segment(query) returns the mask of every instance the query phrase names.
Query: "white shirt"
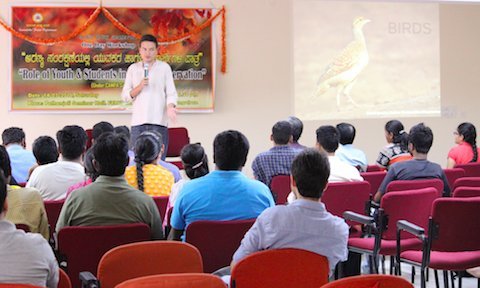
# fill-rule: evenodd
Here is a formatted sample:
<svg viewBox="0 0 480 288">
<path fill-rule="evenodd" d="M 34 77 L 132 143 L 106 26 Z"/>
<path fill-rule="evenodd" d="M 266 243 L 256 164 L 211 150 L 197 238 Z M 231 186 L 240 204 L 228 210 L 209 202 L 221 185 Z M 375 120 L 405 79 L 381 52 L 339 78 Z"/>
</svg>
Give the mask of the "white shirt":
<svg viewBox="0 0 480 288">
<path fill-rule="evenodd" d="M 0 220 L 0 283 L 16 283 L 29 284 L 44 287 L 57 287 L 59 276 L 58 265 L 52 250 L 48 243 L 40 234 L 34 233 L 26 233 L 22 230 L 17 230 L 14 224 L 5 220 Z"/>
<path fill-rule="evenodd" d="M 44 200 L 60 200 L 65 198 L 68 188 L 73 185 L 85 180 L 84 167 L 78 163 L 74 162 L 61 160 L 57 162 L 38 166 L 33 172 L 26 186 L 27 187 L 33 187 L 37 189 Z"/>
<path fill-rule="evenodd" d="M 336 156 L 328 156 L 330 167 L 330 174 L 328 182 L 344 182 L 363 181 L 363 178 L 355 167 L 342 161 Z"/>
<path fill-rule="evenodd" d="M 178 96 L 175 87 L 171 68 L 167 63 L 157 60 L 154 64 L 150 66 L 148 74 L 149 82 L 133 101 L 131 126 L 135 126 L 145 124 L 153 124 L 167 126 L 168 118 L 166 111 L 168 104 L 176 104 Z M 138 62 L 129 66 L 122 92 L 122 99 L 126 102 L 131 102 L 132 100 L 130 93 L 144 78 L 144 71 L 143 62 Z"/>
</svg>

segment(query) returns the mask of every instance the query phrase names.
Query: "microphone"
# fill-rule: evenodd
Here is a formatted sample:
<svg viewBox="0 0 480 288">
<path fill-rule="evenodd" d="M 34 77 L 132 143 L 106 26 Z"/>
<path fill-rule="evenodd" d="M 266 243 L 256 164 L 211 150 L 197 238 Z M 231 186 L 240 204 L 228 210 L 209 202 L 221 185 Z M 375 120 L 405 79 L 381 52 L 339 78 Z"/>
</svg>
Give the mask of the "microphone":
<svg viewBox="0 0 480 288">
<path fill-rule="evenodd" d="M 148 75 L 149 71 L 148 69 L 149 67 L 148 63 L 145 63 L 144 66 L 144 78 L 147 79 L 148 79 Z"/>
</svg>

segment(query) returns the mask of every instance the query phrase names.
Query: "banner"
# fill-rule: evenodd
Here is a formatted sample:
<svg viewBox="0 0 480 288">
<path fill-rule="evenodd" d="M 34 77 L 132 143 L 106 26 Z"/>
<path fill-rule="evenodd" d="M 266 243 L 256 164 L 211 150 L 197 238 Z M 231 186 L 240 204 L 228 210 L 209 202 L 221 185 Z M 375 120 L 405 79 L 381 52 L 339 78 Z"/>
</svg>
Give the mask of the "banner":
<svg viewBox="0 0 480 288">
<path fill-rule="evenodd" d="M 38 39 L 60 38 L 74 31 L 83 31 L 70 40 L 52 45 L 36 44 L 18 37 L 12 37 L 12 88 L 11 111 L 128 111 L 130 106 L 121 100 L 121 91 L 128 66 L 141 60 L 138 50 L 138 39 L 121 31 L 118 27 L 122 25 L 139 34 L 152 34 L 159 39 L 173 38 L 193 31 L 212 17 L 212 9 L 165 9 L 109 8 L 108 10 L 115 20 L 107 19 L 103 13 L 94 14 L 98 9 L 94 7 L 12 7 L 12 28 L 23 34 Z M 212 26 L 210 26 L 175 43 L 160 43 L 158 50 L 158 60 L 165 61 L 171 66 L 178 94 L 178 110 L 185 112 L 211 112 L 214 107 L 215 53 L 212 37 Z"/>
</svg>

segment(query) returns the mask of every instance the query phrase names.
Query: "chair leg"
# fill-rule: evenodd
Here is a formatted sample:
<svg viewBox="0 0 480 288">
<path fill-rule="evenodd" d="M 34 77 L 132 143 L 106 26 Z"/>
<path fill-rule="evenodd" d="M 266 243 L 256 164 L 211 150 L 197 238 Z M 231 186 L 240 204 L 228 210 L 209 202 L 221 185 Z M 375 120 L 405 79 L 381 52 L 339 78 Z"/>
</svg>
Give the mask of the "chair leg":
<svg viewBox="0 0 480 288">
<path fill-rule="evenodd" d="M 458 273 L 458 284 L 459 288 L 462 288 L 462 273 L 460 270 Z"/>
<path fill-rule="evenodd" d="M 438 270 L 435 270 L 434 268 L 434 273 L 436 288 L 439 288 L 440 287 L 439 282 L 438 274 Z"/>
<path fill-rule="evenodd" d="M 427 266 L 426 271 L 426 280 L 428 283 L 429 279 L 429 269 Z"/>
<path fill-rule="evenodd" d="M 426 284 L 425 273 L 426 268 L 422 267 L 421 267 L 420 271 L 421 275 L 421 288 L 426 288 Z"/>
<path fill-rule="evenodd" d="M 382 264 L 381 262 L 382 270 L 382 274 L 386 274 L 385 267 L 385 257 L 386 256 L 382 255 Z"/>
<path fill-rule="evenodd" d="M 390 256 L 390 272 L 389 270 L 390 275 L 394 275 L 393 272 L 394 274 L 393 269 L 395 264 L 394 257 L 395 256 Z"/>
<path fill-rule="evenodd" d="M 451 282 L 452 288 L 455 288 L 455 285 L 454 282 L 455 284 L 454 279 L 454 272 L 452 271 L 450 271 Z"/>
<path fill-rule="evenodd" d="M 412 266 L 411 275 L 411 280 L 412 284 L 414 284 L 415 276 L 415 268 L 416 267 Z"/>
<path fill-rule="evenodd" d="M 445 288 L 448 288 L 449 287 L 448 276 L 448 271 L 443 271 L 444 285 Z"/>
</svg>

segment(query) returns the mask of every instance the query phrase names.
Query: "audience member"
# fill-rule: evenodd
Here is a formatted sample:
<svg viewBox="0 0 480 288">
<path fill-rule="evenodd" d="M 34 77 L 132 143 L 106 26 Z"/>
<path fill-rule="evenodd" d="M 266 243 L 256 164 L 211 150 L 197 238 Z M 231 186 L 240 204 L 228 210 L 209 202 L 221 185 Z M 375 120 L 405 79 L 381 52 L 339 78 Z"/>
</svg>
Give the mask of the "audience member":
<svg viewBox="0 0 480 288">
<path fill-rule="evenodd" d="M 118 134 L 122 135 L 128 138 L 129 144 L 129 148 L 128 152 L 129 158 L 129 162 L 128 166 L 136 165 L 135 164 L 134 159 L 135 155 L 132 147 L 132 143 L 130 143 L 131 133 L 130 135 L 130 130 L 127 126 L 123 125 L 119 126 L 114 127 L 114 132 Z"/>
<path fill-rule="evenodd" d="M 86 148 L 87 135 L 84 129 L 75 125 L 65 127 L 57 132 L 57 139 L 61 156 L 60 161 L 40 166 L 35 169 L 27 183 L 27 187 L 33 187 L 38 189 L 44 200 L 60 200 L 65 198 L 69 187 L 83 180 L 85 176 L 84 169 L 82 165 L 82 157 Z"/>
<path fill-rule="evenodd" d="M 175 203 L 171 220 L 172 229 L 168 238 L 172 240 L 179 240 L 185 229 L 190 223 L 200 220 L 234 220 L 255 218 L 265 209 L 274 205 L 273 197 L 268 187 L 259 181 L 247 178 L 241 171 L 246 162 L 249 146 L 247 139 L 241 132 L 230 130 L 220 133 L 215 137 L 213 148 L 216 170 L 202 177 L 192 180 L 184 185 L 182 191 Z"/>
<path fill-rule="evenodd" d="M 167 196 L 170 194 L 172 186 L 174 182 L 174 178 L 171 172 L 166 169 L 157 163 L 161 157 L 161 149 L 163 145 L 160 138 L 160 134 L 156 135 L 151 132 L 147 131 L 141 134 L 138 137 L 135 144 L 135 161 L 136 165 L 127 167 L 125 172 L 125 176 L 129 184 L 151 196 Z"/>
<path fill-rule="evenodd" d="M 448 181 L 442 168 L 438 164 L 428 161 L 427 158 L 428 153 L 433 143 L 433 131 L 422 123 L 412 126 L 408 140 L 408 147 L 413 156 L 412 160 L 396 163 L 391 166 L 380 187 L 374 198 L 375 202 L 379 202 L 381 198 L 386 192 L 386 188 L 391 181 L 398 180 L 407 180 L 426 179 L 437 178 L 442 180 L 444 184 L 444 196 L 449 196 L 450 192 Z"/>
<path fill-rule="evenodd" d="M 270 137 L 271 141 L 273 141 L 273 147 L 268 150 L 257 155 L 253 161 L 252 166 L 254 177 L 258 180 L 269 186 L 273 177 L 277 175 L 290 175 L 290 173 L 292 162 L 298 151 L 289 146 L 292 138 L 292 131 L 290 123 L 286 121 L 278 121 L 272 128 L 272 133 Z"/>
<path fill-rule="evenodd" d="M 252 227 L 245 235 L 240 246 L 233 256 L 232 265 L 248 255 L 261 250 L 287 248 L 295 248 L 307 250 L 327 257 L 331 271 L 333 270 L 338 262 L 347 260 L 348 249 L 347 244 L 349 229 L 344 220 L 331 214 L 325 209 L 325 205 L 320 201 L 327 184 L 330 170 L 328 157 L 312 148 L 308 148 L 301 152 L 293 161 L 291 179 L 293 192 L 297 200 L 287 206 L 279 205 L 267 209 L 261 213 Z"/>
<path fill-rule="evenodd" d="M 376 163 L 380 167 L 388 170 L 392 164 L 403 161 L 411 160 L 413 158 L 409 153 L 407 145 L 408 145 L 408 134 L 405 132 L 403 124 L 397 120 L 391 120 L 386 123 L 385 128 L 385 137 L 388 143 L 379 153 Z"/>
<path fill-rule="evenodd" d="M 355 138 L 356 132 L 355 128 L 352 124 L 346 123 L 340 123 L 336 125 L 339 135 L 339 139 L 340 145 L 335 154 L 339 159 L 357 168 L 361 172 L 365 172 L 368 164 L 367 159 L 365 153 L 361 150 L 353 146 L 353 142 Z"/>
<path fill-rule="evenodd" d="M 98 173 L 95 169 L 93 163 L 94 158 L 93 151 L 92 147 L 86 151 L 84 157 L 84 163 L 85 179 L 80 182 L 73 185 L 68 188 L 66 196 L 67 197 L 75 190 L 87 186 L 93 182 L 97 179 L 99 175 Z"/>
<path fill-rule="evenodd" d="M 287 121 L 291 124 L 292 130 L 292 140 L 290 144 L 291 147 L 298 150 L 302 150 L 306 148 L 306 146 L 300 144 L 298 141 L 303 131 L 303 125 L 302 121 L 298 118 L 294 116 L 288 116 Z"/>
<path fill-rule="evenodd" d="M 23 188 L 7 185 L 7 197 L 9 209 L 6 214 L 6 220 L 7 220 L 15 224 L 23 224 L 28 226 L 30 232 L 39 233 L 47 240 L 49 239 L 49 234 L 48 221 L 43 201 L 38 191 L 32 188 Z M 2 169 L 7 182 L 11 176 L 11 165 L 8 153 L 4 147 L 0 145 L 0 168 Z"/>
<path fill-rule="evenodd" d="M 26 145 L 25 136 L 23 129 L 16 127 L 11 127 L 4 130 L 2 134 L 2 138 L 3 144 L 6 148 L 9 155 L 11 161 L 12 171 L 12 176 L 17 183 L 26 183 L 29 175 L 29 170 L 36 162 L 35 158 L 32 152 L 25 149 Z"/>
<path fill-rule="evenodd" d="M 111 123 L 104 121 L 102 121 L 95 124 L 92 129 L 92 145 L 93 145 L 100 135 L 106 132 L 114 132 L 114 127 Z"/>
<path fill-rule="evenodd" d="M 34 169 L 39 166 L 42 165 L 53 163 L 58 161 L 59 154 L 57 145 L 55 141 L 52 137 L 48 136 L 40 136 L 33 142 L 32 149 L 34 155 L 37 163 L 33 165 L 29 170 L 29 177 Z"/>
<path fill-rule="evenodd" d="M 0 283 L 11 283 L 28 284 L 43 287 L 56 288 L 59 280 L 59 268 L 53 252 L 49 244 L 41 235 L 34 233 L 26 233 L 22 230 L 16 229 L 15 225 L 9 221 L 5 219 L 9 209 L 9 199 L 7 199 L 7 183 L 0 168 L 0 256 Z"/>
<path fill-rule="evenodd" d="M 457 164 L 464 164 L 472 162 L 479 162 L 479 154 L 480 148 L 477 147 L 476 142 L 476 129 L 474 125 L 468 122 L 464 122 L 459 125 L 454 133 L 455 141 L 456 146 L 451 149 L 448 154 L 447 168 L 453 168 Z"/>
<path fill-rule="evenodd" d="M 99 175 L 95 182 L 85 187 L 73 191 L 63 206 L 56 227 L 57 234 L 64 226 L 95 226 L 134 223 L 145 223 L 150 226 L 152 239 L 163 239 L 161 222 L 158 210 L 152 198 L 144 193 L 130 186 L 126 181 L 124 175 L 125 169 L 128 163 L 128 140 L 122 135 L 106 132 L 99 137 L 93 147 L 94 160 L 93 164 Z"/>
</svg>

